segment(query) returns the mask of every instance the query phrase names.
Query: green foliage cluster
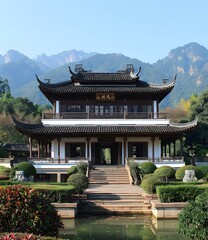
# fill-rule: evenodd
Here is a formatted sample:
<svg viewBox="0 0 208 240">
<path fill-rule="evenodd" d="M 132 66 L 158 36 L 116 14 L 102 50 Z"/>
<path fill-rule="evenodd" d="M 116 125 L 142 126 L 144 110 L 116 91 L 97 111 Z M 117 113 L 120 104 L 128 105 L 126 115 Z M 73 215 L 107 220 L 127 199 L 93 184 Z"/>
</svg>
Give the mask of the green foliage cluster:
<svg viewBox="0 0 208 240">
<path fill-rule="evenodd" d="M 136 162 L 132 160 L 133 161 L 129 161 L 128 164 L 130 172 L 133 182 L 133 184 L 137 185 L 139 183 L 140 175 L 140 169 L 138 167 L 138 163 L 136 163 Z"/>
<path fill-rule="evenodd" d="M 193 200 L 201 193 L 205 191 L 205 189 L 194 185 L 189 185 L 185 184 L 187 185 L 177 185 L 161 186 L 157 186 L 156 191 L 157 195 L 159 198 L 161 202 L 184 202 L 188 201 Z"/>
<path fill-rule="evenodd" d="M 60 217 L 57 213 L 55 208 L 48 199 L 44 198 L 43 194 L 33 189 L 19 185 L 14 185 L 0 188 L 0 232 L 16 232 L 31 233 L 39 235 L 48 236 L 58 236 L 59 231 L 63 226 Z"/>
<path fill-rule="evenodd" d="M 74 188 L 62 189 L 48 189 L 40 188 L 36 188 L 37 191 L 42 193 L 45 199 L 47 199 L 52 202 L 55 203 L 63 203 L 70 202 L 72 196 L 75 192 L 75 190 Z"/>
<path fill-rule="evenodd" d="M 154 173 L 154 172 L 157 168 L 154 163 L 150 162 L 144 162 L 140 164 L 139 165 L 140 170 L 141 168 L 141 172 L 142 176 L 147 175 L 145 174 L 150 174 Z"/>
<path fill-rule="evenodd" d="M 22 136 L 19 132 L 15 130 L 13 122 L 10 116 L 10 114 L 11 114 L 24 121 L 31 122 L 35 122 L 33 121 L 39 122 L 40 120 L 41 115 L 43 111 L 51 109 L 51 107 L 49 106 L 42 106 L 35 104 L 34 104 L 27 98 L 20 97 L 16 98 L 15 98 L 11 95 L 10 88 L 6 79 L 4 81 L 0 76 L 0 119 L 1 123 L 0 130 L 0 141 L 1 143 L 12 142 L 14 143 L 19 142 L 23 142 L 23 143 L 27 141 L 26 137 Z"/>
<path fill-rule="evenodd" d="M 208 190 L 207 190 L 196 197 L 195 201 L 191 201 L 181 212 L 178 217 L 179 223 L 178 229 L 179 233 L 191 239 L 193 239 L 206 240 L 208 235 Z"/>
<path fill-rule="evenodd" d="M 155 170 L 154 175 L 161 178 L 164 178 L 166 181 L 167 183 L 168 178 L 174 178 L 175 176 L 175 172 L 176 172 L 172 167 L 168 166 L 161 166 L 161 167 Z"/>
<path fill-rule="evenodd" d="M 88 163 L 84 162 L 80 162 L 76 165 L 78 166 L 73 166 L 69 168 L 67 172 L 69 176 L 69 178 L 67 180 L 67 184 L 74 186 L 75 190 L 75 192 L 79 194 L 84 192 L 84 191 L 88 186 L 88 177 L 86 177 L 86 175 L 88 167 Z"/>
<path fill-rule="evenodd" d="M 67 173 L 70 177 L 73 173 L 74 174 L 78 172 L 77 166 L 72 166 L 67 170 Z"/>
<path fill-rule="evenodd" d="M 169 178 L 174 176 L 175 172 L 175 171 L 172 167 L 168 166 L 162 166 L 157 169 L 151 174 L 149 174 L 145 175 L 143 179 L 142 178 L 141 186 L 146 192 L 152 194 L 152 193 L 156 193 L 156 185 L 165 180 L 167 181 L 168 179 Z M 149 166 L 151 166 L 150 164 Z"/>
<path fill-rule="evenodd" d="M 88 163 L 84 162 L 79 162 L 77 166 L 77 168 L 78 172 L 84 174 L 85 176 L 87 171 L 88 165 Z"/>
<path fill-rule="evenodd" d="M 160 181 L 160 178 L 157 176 L 153 174 L 149 174 L 145 175 L 145 176 L 142 181 L 141 184 L 142 189 L 147 193 L 152 194 L 156 192 L 156 186 L 155 188 L 156 183 Z"/>
<path fill-rule="evenodd" d="M 187 166 L 184 166 L 178 169 L 177 170 L 175 175 L 176 179 L 183 180 L 183 178 L 185 174 L 185 170 L 193 170 L 195 171 L 195 175 L 197 179 L 202 179 L 204 176 L 203 172 L 200 170 L 201 169 L 191 165 L 185 165 Z"/>
<path fill-rule="evenodd" d="M 67 183 L 75 187 L 75 192 L 79 194 L 82 194 L 84 191 L 88 186 L 88 179 L 84 174 L 80 173 L 75 173 L 77 174 L 73 174 L 67 179 Z"/>
<path fill-rule="evenodd" d="M 24 175 L 27 179 L 28 178 L 31 176 L 35 176 L 36 172 L 36 169 L 35 168 L 31 163 L 27 162 L 22 162 L 18 164 L 14 167 L 12 169 L 10 173 L 10 179 L 13 180 L 15 175 L 15 172 L 18 171 L 24 171 Z"/>
<path fill-rule="evenodd" d="M 11 171 L 11 168 L 3 167 L 5 166 L 0 166 L 0 180 L 8 180 L 9 179 L 9 175 Z"/>
</svg>

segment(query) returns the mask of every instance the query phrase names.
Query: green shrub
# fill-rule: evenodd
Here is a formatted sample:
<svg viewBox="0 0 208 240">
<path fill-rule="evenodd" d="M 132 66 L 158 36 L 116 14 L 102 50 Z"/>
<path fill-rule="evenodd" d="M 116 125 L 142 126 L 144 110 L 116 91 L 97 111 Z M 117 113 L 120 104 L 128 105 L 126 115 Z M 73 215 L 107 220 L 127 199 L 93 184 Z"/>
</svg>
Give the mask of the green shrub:
<svg viewBox="0 0 208 240">
<path fill-rule="evenodd" d="M 139 168 L 141 169 L 141 173 L 144 177 L 144 175 L 154 173 L 154 172 L 157 168 L 154 163 L 150 162 L 144 162 L 140 164 L 139 163 Z"/>
<path fill-rule="evenodd" d="M 138 165 L 135 161 L 131 160 L 133 161 L 129 161 L 129 168 L 133 183 L 133 184 L 137 185 L 139 182 L 139 178 L 140 168 L 139 170 Z"/>
<path fill-rule="evenodd" d="M 154 175 L 157 175 L 155 176 L 160 177 L 166 180 L 167 183 L 167 179 L 170 178 L 174 178 L 175 174 L 176 171 L 171 167 L 169 166 L 163 166 L 159 167 L 159 168 L 155 170 Z"/>
<path fill-rule="evenodd" d="M 58 236 L 59 231 L 63 226 L 59 216 L 55 208 L 48 199 L 45 199 L 42 194 L 35 190 L 21 185 L 13 185 L 15 186 L 1 187 L 0 190 L 0 232 L 19 232 L 26 233 L 26 232 L 35 234 L 40 235 L 54 236 Z"/>
<path fill-rule="evenodd" d="M 70 177 L 73 173 L 74 174 L 78 172 L 77 166 L 74 166 L 70 167 L 67 171 L 67 173 Z"/>
<path fill-rule="evenodd" d="M 86 175 L 87 170 L 88 166 L 88 164 L 84 162 L 80 162 L 79 164 L 78 162 L 77 168 L 79 173 L 81 173 L 85 175 Z"/>
<path fill-rule="evenodd" d="M 147 193 L 152 194 L 156 192 L 155 184 L 159 181 L 158 177 L 153 174 L 149 174 L 144 177 L 141 183 L 141 185 L 142 189 Z"/>
<path fill-rule="evenodd" d="M 35 176 L 36 172 L 36 169 L 35 168 L 31 163 L 27 162 L 22 162 L 18 164 L 13 168 L 12 169 L 10 173 L 10 179 L 13 180 L 15 176 L 15 172 L 18 171 L 24 171 L 24 177 L 29 178 L 31 176 Z"/>
<path fill-rule="evenodd" d="M 198 188 L 200 187 L 194 185 L 190 185 L 186 184 L 187 185 L 181 185 L 161 186 L 157 186 L 156 189 L 157 194 L 161 202 L 184 202 L 188 201 L 193 200 L 201 193 L 206 189 L 202 188 Z"/>
<path fill-rule="evenodd" d="M 185 170 L 193 170 L 195 171 L 195 175 L 197 179 L 202 179 L 203 177 L 203 173 L 199 168 L 198 170 L 195 166 L 189 165 L 185 165 L 187 166 L 184 166 L 180 168 L 177 170 L 175 175 L 176 179 L 183 180 L 183 178 L 185 174 Z"/>
<path fill-rule="evenodd" d="M 191 201 L 181 212 L 178 217 L 179 223 L 178 229 L 179 233 L 191 239 L 195 239 L 206 240 L 208 235 L 208 190 L 207 190 L 196 197 L 195 201 Z"/>
<path fill-rule="evenodd" d="M 75 188 L 76 193 L 79 193 L 80 194 L 84 192 L 84 191 L 88 186 L 88 178 L 84 175 L 81 173 L 77 173 L 72 175 L 67 179 L 67 183 L 74 186 Z"/>
<path fill-rule="evenodd" d="M 207 177 L 206 176 L 208 173 L 208 165 L 203 165 L 199 166 L 196 166 L 196 169 L 200 170 L 203 174 L 203 179 Z"/>
<path fill-rule="evenodd" d="M 8 180 L 9 179 L 9 175 L 11 171 L 11 168 L 3 167 L 5 166 L 0 166 L 0 180 Z"/>
</svg>

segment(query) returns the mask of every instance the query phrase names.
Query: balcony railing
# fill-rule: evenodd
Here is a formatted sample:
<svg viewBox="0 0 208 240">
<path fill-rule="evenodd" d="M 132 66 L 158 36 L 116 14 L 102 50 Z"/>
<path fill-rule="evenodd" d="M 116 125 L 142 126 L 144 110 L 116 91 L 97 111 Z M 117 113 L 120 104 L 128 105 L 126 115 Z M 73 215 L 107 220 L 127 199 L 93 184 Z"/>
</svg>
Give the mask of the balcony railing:
<svg viewBox="0 0 208 240">
<path fill-rule="evenodd" d="M 42 115 L 42 119 L 166 119 L 168 118 L 167 113 L 163 113 L 143 112 L 110 112 L 106 113 L 104 112 L 100 113 L 90 112 L 64 112 L 60 113 L 43 113 Z"/>
</svg>

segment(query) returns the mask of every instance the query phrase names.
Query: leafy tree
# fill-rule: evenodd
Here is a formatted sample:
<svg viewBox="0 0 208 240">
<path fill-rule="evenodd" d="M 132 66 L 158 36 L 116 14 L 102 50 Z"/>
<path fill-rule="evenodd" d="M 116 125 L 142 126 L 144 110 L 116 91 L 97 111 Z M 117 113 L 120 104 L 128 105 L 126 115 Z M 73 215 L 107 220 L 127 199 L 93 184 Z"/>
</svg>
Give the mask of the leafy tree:
<svg viewBox="0 0 208 240">
<path fill-rule="evenodd" d="M 8 92 L 10 92 L 10 88 L 8 82 L 8 80 L 7 79 L 3 80 L 0 76 L 0 97 L 4 94 Z"/>
</svg>

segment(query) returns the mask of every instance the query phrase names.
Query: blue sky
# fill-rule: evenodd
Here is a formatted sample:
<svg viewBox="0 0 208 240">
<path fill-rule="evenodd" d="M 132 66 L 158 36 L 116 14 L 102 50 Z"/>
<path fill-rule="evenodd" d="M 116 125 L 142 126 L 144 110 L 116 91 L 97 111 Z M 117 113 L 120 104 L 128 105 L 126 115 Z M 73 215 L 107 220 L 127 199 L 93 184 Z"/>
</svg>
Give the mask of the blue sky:
<svg viewBox="0 0 208 240">
<path fill-rule="evenodd" d="M 49 55 L 72 49 L 81 50 L 88 52 L 111 53 L 121 53 L 127 56 L 138 59 L 142 61 L 152 63 L 167 56 L 169 51 L 177 47 L 182 46 L 190 42 L 197 42 L 208 49 L 208 0 L 98 0 L 0 0 L 0 14 L 1 18 L 0 25 L 1 36 L 0 45 L 0 54 L 3 55 L 10 49 L 14 49 L 32 58 L 42 53 Z"/>
</svg>

